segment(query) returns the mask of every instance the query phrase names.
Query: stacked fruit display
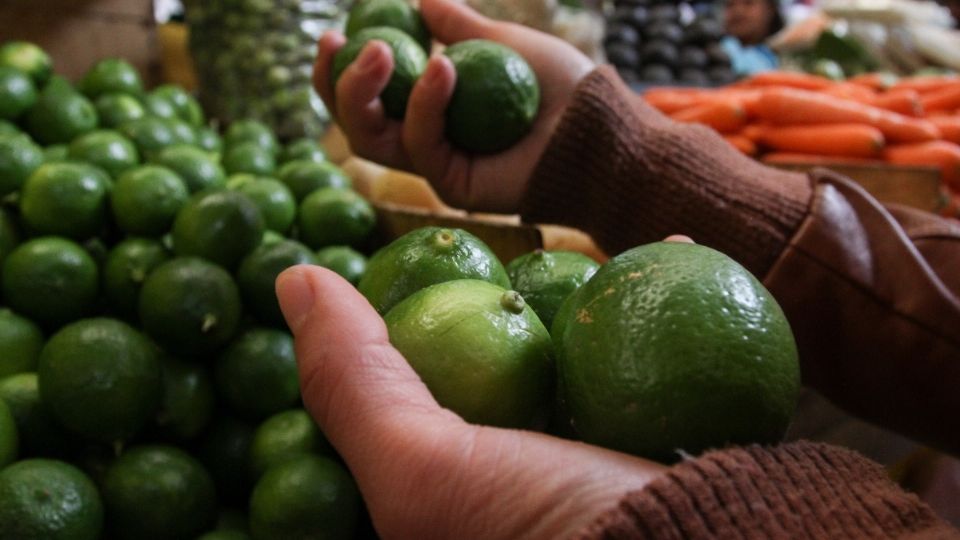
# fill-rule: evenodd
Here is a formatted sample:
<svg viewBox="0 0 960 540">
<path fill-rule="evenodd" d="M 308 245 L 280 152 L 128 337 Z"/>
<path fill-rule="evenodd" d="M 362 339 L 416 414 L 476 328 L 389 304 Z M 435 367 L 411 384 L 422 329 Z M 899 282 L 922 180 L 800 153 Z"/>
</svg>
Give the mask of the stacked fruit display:
<svg viewBox="0 0 960 540">
<path fill-rule="evenodd" d="M 225 122 L 243 118 L 253 118 L 266 123 L 282 138 L 320 135 L 329 118 L 322 103 L 312 91 L 311 82 L 312 64 L 316 54 L 316 41 L 321 32 L 338 24 L 342 14 L 339 4 L 332 0 L 249 0 L 217 1 L 189 0 L 185 2 L 187 22 L 190 28 L 190 49 L 199 74 L 201 102 L 212 116 Z"/>
<path fill-rule="evenodd" d="M 734 79 L 729 58 L 720 43 L 723 33 L 722 25 L 710 15 L 691 16 L 689 21 L 683 21 L 683 3 L 659 0 L 616 0 L 607 21 L 605 48 L 608 60 L 617 67 L 621 75 L 628 83 L 658 85 L 679 83 L 695 86 L 711 86 L 729 83 Z"/>
</svg>

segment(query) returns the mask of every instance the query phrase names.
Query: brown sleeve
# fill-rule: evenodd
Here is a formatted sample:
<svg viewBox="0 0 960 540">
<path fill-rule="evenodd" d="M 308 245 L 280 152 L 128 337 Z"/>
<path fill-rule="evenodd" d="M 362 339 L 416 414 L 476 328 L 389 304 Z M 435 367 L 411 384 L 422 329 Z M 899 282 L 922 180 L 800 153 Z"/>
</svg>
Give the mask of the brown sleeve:
<svg viewBox="0 0 960 540">
<path fill-rule="evenodd" d="M 585 78 L 535 171 L 520 211 L 527 221 L 570 225 L 588 232 L 611 254 L 679 232 L 727 254 L 760 277 L 782 306 L 797 338 L 803 381 L 854 414 L 956 453 L 960 446 L 960 314 L 960 302 L 937 275 L 959 275 L 960 247 L 954 237 L 945 241 L 946 222 L 926 215 L 922 221 L 929 227 L 924 254 L 889 213 L 854 183 L 826 171 L 808 175 L 778 171 L 739 154 L 708 128 L 674 123 L 642 102 L 608 68 L 600 68 Z M 954 265 L 932 269 L 931 264 Z"/>
<path fill-rule="evenodd" d="M 671 539 L 690 538 L 799 539 L 804 538 L 827 539 L 848 538 L 957 539 L 960 534 L 938 518 L 932 510 L 914 495 L 905 492 L 892 483 L 879 466 L 851 451 L 818 443 L 797 442 L 772 448 L 751 447 L 712 452 L 672 467 L 667 474 L 638 491 L 627 494 L 616 507 L 601 515 L 575 537 L 581 539 Z"/>
</svg>

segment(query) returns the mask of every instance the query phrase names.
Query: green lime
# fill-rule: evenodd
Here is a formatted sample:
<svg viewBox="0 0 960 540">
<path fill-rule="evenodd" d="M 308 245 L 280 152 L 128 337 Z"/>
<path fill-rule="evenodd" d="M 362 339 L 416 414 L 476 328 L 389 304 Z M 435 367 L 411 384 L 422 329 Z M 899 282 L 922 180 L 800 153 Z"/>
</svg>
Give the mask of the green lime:
<svg viewBox="0 0 960 540">
<path fill-rule="evenodd" d="M 165 119 L 170 129 L 173 136 L 173 144 L 183 145 L 196 146 L 197 142 L 197 134 L 195 128 L 185 121 L 178 118 Z"/>
<path fill-rule="evenodd" d="M 109 128 L 116 128 L 128 122 L 142 118 L 146 115 L 146 111 L 143 106 L 137 98 L 131 95 L 122 93 L 107 93 L 98 97 L 94 103 L 102 127 Z"/>
<path fill-rule="evenodd" d="M 65 144 L 58 144 L 54 145 L 49 145 L 43 149 L 43 163 L 53 163 L 57 162 L 68 161 L 69 146 Z"/>
<path fill-rule="evenodd" d="M 61 94 L 79 93 L 78 91 L 68 79 L 60 75 L 53 74 L 45 84 L 38 86 L 43 94 Z"/>
<path fill-rule="evenodd" d="M 2 264 L 6 258 L 20 242 L 20 233 L 16 225 L 15 220 L 10 212 L 0 207 L 0 269 L 2 269 Z"/>
<path fill-rule="evenodd" d="M 275 159 L 271 151 L 254 142 L 247 142 L 228 146 L 223 158 L 223 166 L 229 174 L 244 173 L 267 176 L 274 174 L 276 167 Z"/>
<path fill-rule="evenodd" d="M 43 164 L 33 172 L 23 185 L 20 195 L 20 209 L 23 222 L 35 233 L 59 235 L 82 240 L 100 234 L 107 222 L 110 180 L 102 171 L 90 165 L 72 162 Z"/>
<path fill-rule="evenodd" d="M 177 117 L 177 111 L 173 105 L 166 97 L 151 93 L 142 97 L 141 101 L 148 114 L 154 117 L 167 120 L 172 119 Z"/>
<path fill-rule="evenodd" d="M 264 242 L 248 255 L 242 262 L 237 272 L 237 281 L 246 306 L 260 322 L 276 326 L 285 326 L 285 322 L 278 303 L 275 291 L 275 282 L 278 275 L 285 269 L 298 264 L 317 264 L 316 257 L 310 249 L 297 241 L 285 239 L 270 243 Z"/>
<path fill-rule="evenodd" d="M 208 152 L 219 154 L 221 152 L 223 145 L 222 139 L 216 131 L 211 128 L 203 127 L 195 130 L 196 145 L 200 148 Z"/>
<path fill-rule="evenodd" d="M 61 143 L 68 143 L 78 136 L 96 128 L 98 124 L 98 119 L 95 107 L 86 97 L 76 91 L 54 90 L 46 89 L 40 93 L 36 103 L 26 114 L 26 123 L 29 133 L 39 142 L 45 145 Z"/>
<path fill-rule="evenodd" d="M 263 177 L 247 173 L 236 173 L 227 177 L 226 184 L 227 189 L 234 190 L 238 190 L 242 187 L 255 181 L 261 178 L 270 178 L 268 177 Z"/>
<path fill-rule="evenodd" d="M 20 189 L 30 175 L 44 163 L 44 151 L 26 136 L 0 136 L 0 198 Z"/>
<path fill-rule="evenodd" d="M 311 161 L 298 159 L 289 162 L 280 168 L 278 178 L 290 188 L 299 203 L 311 193 L 322 188 L 331 187 L 348 189 L 352 187 L 352 181 L 342 169 L 329 162 L 323 162 L 319 163 Z"/>
<path fill-rule="evenodd" d="M 265 124 L 259 121 L 250 119 L 243 119 L 231 123 L 224 136 L 225 143 L 228 148 L 238 146 L 245 143 L 252 143 L 256 146 L 268 151 L 271 155 L 275 155 L 279 149 L 279 145 L 271 129 Z"/>
<path fill-rule="evenodd" d="M 341 188 L 322 188 L 311 193 L 300 204 L 298 215 L 298 229 L 301 240 L 310 247 L 319 248 L 334 245 L 347 245 L 355 247 L 363 245 L 373 231 L 376 224 L 376 214 L 371 204 L 353 190 Z"/>
<path fill-rule="evenodd" d="M 664 242 L 633 248 L 610 260 L 570 298 L 560 333 L 554 335 L 558 350 L 558 368 L 566 401 L 576 431 L 588 442 L 666 462 L 677 459 L 677 449 L 695 455 L 705 450 L 729 444 L 772 443 L 782 438 L 793 412 L 800 384 L 796 347 L 788 324 L 776 301 L 750 273 L 727 256 L 701 245 Z"/>
<path fill-rule="evenodd" d="M 93 318 L 71 323 L 49 338 L 40 355 L 37 372 L 40 395 L 54 416 L 65 428 L 86 438 L 106 443 L 112 443 L 127 440 L 139 431 L 156 412 L 161 396 L 162 382 L 158 349 L 149 339 L 128 324 L 109 318 Z"/>
<path fill-rule="evenodd" d="M 196 438 L 208 425 L 212 417 L 215 403 L 213 381 L 204 365 L 179 360 L 172 357 L 167 357 L 162 361 L 163 385 L 163 397 L 155 422 L 162 436 L 178 441 L 186 441 Z"/>
<path fill-rule="evenodd" d="M 247 506 L 251 486 L 249 468 L 250 451 L 255 428 L 233 417 L 223 416 L 218 418 L 202 433 L 197 455 L 213 477 L 218 493 L 225 503 Z"/>
<path fill-rule="evenodd" d="M 138 540 L 180 538 L 194 538 L 212 525 L 215 519 L 217 502 L 214 484 L 210 475 L 196 459 L 177 447 L 158 445 L 146 445 L 128 449 L 109 467 L 103 480 L 102 493 L 110 526 L 117 538 Z"/>
<path fill-rule="evenodd" d="M 95 130 L 78 137 L 70 143 L 68 157 L 76 160 L 89 162 L 103 169 L 114 178 L 139 163 L 138 151 L 133 143 L 118 132 L 113 130 Z"/>
<path fill-rule="evenodd" d="M 108 253 L 102 268 L 102 291 L 111 308 L 120 316 L 128 320 L 137 320 L 138 302 L 140 291 L 149 273 L 156 267 L 170 259 L 171 255 L 159 240 L 129 237 L 114 246 Z"/>
<path fill-rule="evenodd" d="M 156 237 L 166 233 L 172 225 L 176 216 L 189 198 L 189 191 L 185 182 L 173 171 L 164 167 L 153 165 L 144 165 L 129 170 L 118 178 L 111 193 L 111 207 L 114 219 L 118 227 L 127 234 Z"/>
<path fill-rule="evenodd" d="M 352 538 L 357 525 L 361 503 L 359 493 L 353 479 L 343 467 L 330 459 L 318 456 L 304 455 L 283 462 L 269 469 L 256 484 L 250 498 L 250 520 L 252 537 L 257 540 L 322 538 L 327 540 Z"/>
<path fill-rule="evenodd" d="M 170 123 L 161 118 L 150 116 L 140 118 L 128 121 L 120 125 L 118 129 L 125 136 L 134 142 L 144 160 L 149 160 L 161 149 L 175 143 L 176 139 L 171 129 Z"/>
<path fill-rule="evenodd" d="M 65 462 L 46 459 L 29 459 L 14 464 L 0 471 L 0 538 L 22 540 L 96 540 L 100 538 L 103 522 L 103 507 L 99 493 L 93 481 L 80 470 Z"/>
<path fill-rule="evenodd" d="M 15 120 L 34 105 L 38 98 L 38 92 L 31 78 L 23 72 L 12 67 L 0 66 L 0 119 Z"/>
<path fill-rule="evenodd" d="M 238 328 L 241 314 L 241 304 L 238 290 L 230 274 L 217 265 L 196 257 L 178 257 L 160 265 L 149 274 L 141 290 L 139 301 L 139 312 L 142 325 L 146 332 L 172 353 L 190 357 L 212 353 L 228 343 Z"/>
<path fill-rule="evenodd" d="M 429 52 L 431 48 L 431 35 L 419 11 L 404 0 L 361 0 L 351 9 L 346 22 L 345 33 L 347 37 L 352 37 L 364 28 L 383 26 L 395 28 L 413 37 L 425 52 Z"/>
<path fill-rule="evenodd" d="M 0 66 L 7 66 L 15 68 L 29 75 L 38 86 L 44 85 L 51 76 L 53 69 L 53 62 L 49 55 L 41 48 L 31 43 L 23 41 L 8 41 L 0 47 Z"/>
<path fill-rule="evenodd" d="M 204 116 L 203 111 L 196 99 L 189 93 L 181 87 L 170 84 L 167 84 L 156 87 L 151 94 L 171 104 L 178 118 L 186 122 L 193 127 L 198 127 L 203 125 L 204 121 Z"/>
<path fill-rule="evenodd" d="M 306 411 L 298 408 L 277 413 L 264 420 L 256 429 L 250 451 L 252 471 L 257 479 L 271 467 L 291 458 L 305 454 L 330 454 L 332 450 L 319 428 Z"/>
<path fill-rule="evenodd" d="M 0 470 L 16 460 L 19 449 L 19 436 L 15 419 L 8 405 L 0 398 Z"/>
<path fill-rule="evenodd" d="M 532 310 L 518 293 L 487 282 L 472 279 L 449 281 L 428 287 L 411 295 L 391 309 L 384 317 L 392 345 L 403 354 L 441 405 L 452 410 L 469 422 L 504 427 L 526 428 L 545 420 L 552 400 L 553 380 L 552 346 L 549 333 Z"/>
<path fill-rule="evenodd" d="M 283 147 L 280 153 L 279 163 L 282 165 L 292 161 L 300 160 L 321 163 L 326 161 L 326 154 L 320 144 L 315 140 L 311 138 L 300 138 L 292 141 Z"/>
<path fill-rule="evenodd" d="M 513 50 L 501 44 L 485 40 L 476 39 L 459 42 L 445 49 L 444 53 L 451 61 L 457 73 L 456 86 L 446 110 L 446 136 L 455 145 L 466 151 L 476 153 L 495 153 L 510 147 L 528 133 L 536 118 L 540 101 L 540 91 L 535 73 L 521 56 Z"/>
<path fill-rule="evenodd" d="M 257 205 L 264 220 L 266 228 L 282 234 L 287 232 L 292 225 L 296 216 L 297 206 L 295 198 L 289 188 L 277 179 L 271 178 L 256 178 L 237 187 L 237 191 L 247 196 Z"/>
<path fill-rule="evenodd" d="M 13 135 L 21 135 L 22 133 L 18 127 L 12 123 L 6 120 L 0 119 L 0 136 Z"/>
<path fill-rule="evenodd" d="M 383 42 L 391 48 L 394 67 L 389 81 L 380 96 L 385 114 L 391 118 L 402 119 L 405 114 L 408 100 L 414 84 L 426 67 L 427 57 L 423 49 L 414 38 L 400 30 L 384 26 L 374 26 L 361 29 L 351 36 L 346 43 L 335 55 L 333 60 L 332 79 L 335 85 L 343 72 L 358 56 L 366 44 L 374 40 Z"/>
<path fill-rule="evenodd" d="M 215 158 L 205 151 L 197 147 L 181 144 L 167 147 L 159 151 L 154 160 L 156 164 L 166 167 L 175 172 L 183 179 L 192 194 L 204 189 L 224 186 L 226 182 L 226 176 L 223 169 Z"/>
<path fill-rule="evenodd" d="M 69 240 L 56 237 L 41 237 L 23 243 L 11 252 L 4 263 L 2 275 L 3 298 L 8 306 L 19 313 L 42 325 L 57 326 L 80 318 L 94 307 L 98 292 L 98 268 L 92 257 L 79 245 Z"/>
<path fill-rule="evenodd" d="M 179 212 L 174 222 L 172 232 L 175 252 L 179 255 L 199 256 L 233 270 L 244 257 L 260 244 L 264 229 L 264 222 L 257 205 L 245 195 L 233 191 L 223 190 L 201 192 L 193 196 Z"/>
<path fill-rule="evenodd" d="M 524 299 L 537 314 L 547 328 L 551 328 L 554 317 L 562 302 L 572 293 L 589 280 L 599 267 L 594 260 L 579 252 L 537 250 L 516 258 L 505 267 L 513 287 Z"/>
<path fill-rule="evenodd" d="M 87 71 L 79 83 L 79 90 L 90 99 L 95 99 L 103 95 L 111 93 L 122 93 L 134 95 L 140 95 L 143 91 L 143 86 L 137 70 L 127 62 L 118 58 L 108 58 L 99 61 Z"/>
<path fill-rule="evenodd" d="M 238 336 L 221 355 L 215 367 L 215 382 L 218 393 L 231 410 L 244 418 L 259 420 L 294 406 L 299 400 L 299 382 L 292 335 L 285 331 L 263 328 L 253 328 Z"/>
<path fill-rule="evenodd" d="M 27 318 L 21 316 L 6 308 L 0 308 L 0 378 L 17 373 L 35 371 L 39 354 L 44 342 L 44 337 L 39 327 Z"/>
<path fill-rule="evenodd" d="M 66 455 L 73 445 L 68 435 L 51 414 L 49 408 L 40 399 L 36 372 L 23 372 L 0 379 L 0 399 L 9 407 L 17 426 L 21 458 L 32 456 L 46 456 L 53 457 Z"/>
<path fill-rule="evenodd" d="M 461 229 L 450 229 L 435 227 L 427 227 L 412 231 L 398 238 L 377 252 L 369 259 L 366 271 L 358 284 L 358 289 L 380 314 L 384 314 L 400 301 L 422 288 L 438 283 L 459 279 L 477 279 L 487 281 L 505 288 L 510 288 L 509 278 L 503 266 L 487 245 L 475 236 Z"/>
<path fill-rule="evenodd" d="M 355 285 L 359 282 L 365 272 L 367 264 L 367 258 L 362 254 L 352 248 L 345 246 L 330 246 L 319 250 L 316 254 L 317 264 L 332 270 L 351 283 Z"/>
</svg>

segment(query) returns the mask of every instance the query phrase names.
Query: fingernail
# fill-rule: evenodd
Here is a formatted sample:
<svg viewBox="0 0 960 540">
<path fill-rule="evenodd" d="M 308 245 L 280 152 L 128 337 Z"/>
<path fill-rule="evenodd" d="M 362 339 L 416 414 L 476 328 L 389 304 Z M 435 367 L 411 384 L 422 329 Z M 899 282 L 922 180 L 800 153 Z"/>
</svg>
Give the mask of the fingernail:
<svg viewBox="0 0 960 540">
<path fill-rule="evenodd" d="M 379 55 L 374 52 L 374 44 L 367 44 L 361 54 L 361 58 L 359 60 L 359 69 L 364 72 L 368 72 L 372 71 L 376 68 L 379 61 Z"/>
<path fill-rule="evenodd" d="M 307 269 L 303 267 L 295 267 L 286 270 L 279 275 L 276 282 L 276 292 L 281 309 L 286 320 L 292 331 L 296 333 L 303 324 L 314 304 L 315 299 L 313 289 L 306 274 Z"/>
<path fill-rule="evenodd" d="M 426 83 L 433 85 L 439 80 L 441 75 L 443 71 L 441 62 L 435 60 L 431 60 L 428 64 L 426 71 L 423 75 Z"/>
</svg>

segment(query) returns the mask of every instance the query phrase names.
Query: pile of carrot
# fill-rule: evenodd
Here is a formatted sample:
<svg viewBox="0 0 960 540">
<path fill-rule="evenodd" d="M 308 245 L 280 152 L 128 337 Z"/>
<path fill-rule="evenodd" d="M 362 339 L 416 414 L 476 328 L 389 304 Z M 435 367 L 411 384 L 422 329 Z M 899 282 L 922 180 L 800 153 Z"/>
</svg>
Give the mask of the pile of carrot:
<svg viewBox="0 0 960 540">
<path fill-rule="evenodd" d="M 741 152 L 771 163 L 884 163 L 939 167 L 945 186 L 960 197 L 960 77 L 930 76 L 901 79 L 891 84 L 880 74 L 862 75 L 840 82 L 808 74 L 789 72 L 767 72 L 720 89 L 654 88 L 643 94 L 646 101 L 677 121 L 699 123 L 712 127 Z"/>
</svg>

